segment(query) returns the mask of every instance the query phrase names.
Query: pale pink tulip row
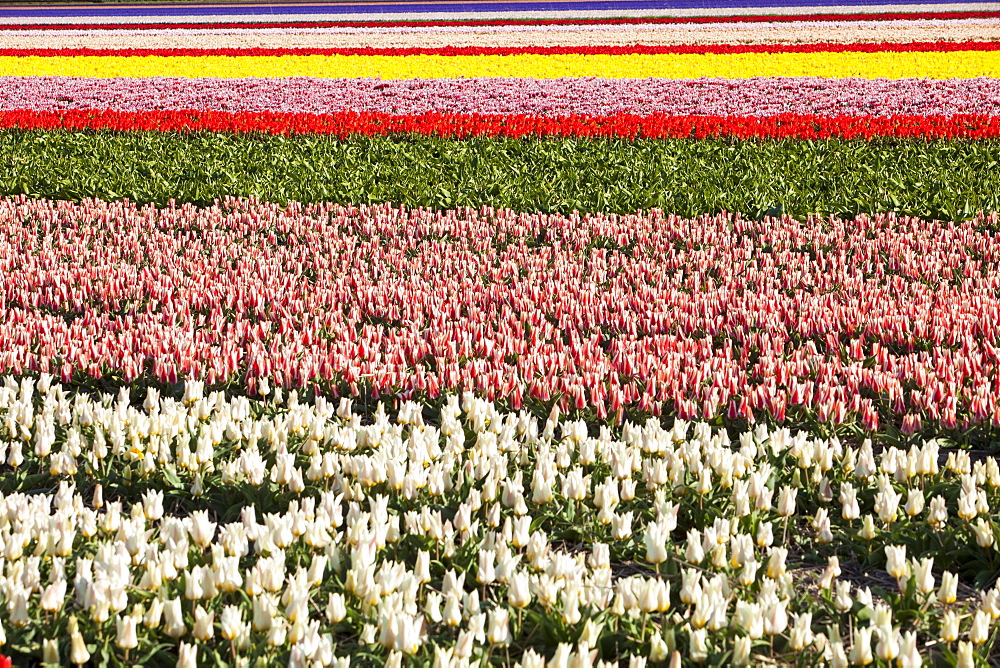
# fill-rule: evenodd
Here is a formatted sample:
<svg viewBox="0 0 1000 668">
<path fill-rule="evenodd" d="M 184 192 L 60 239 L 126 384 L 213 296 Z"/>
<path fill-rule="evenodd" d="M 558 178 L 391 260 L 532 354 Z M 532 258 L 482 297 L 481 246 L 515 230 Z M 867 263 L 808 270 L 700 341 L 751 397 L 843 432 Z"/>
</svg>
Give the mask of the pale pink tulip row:
<svg viewBox="0 0 1000 668">
<path fill-rule="evenodd" d="M 182 78 L 102 79 L 51 77 L 0 77 L 0 111 L 17 110 L 113 109 L 122 111 L 173 110 L 187 109 L 244 112 L 263 111 L 321 113 L 349 110 L 412 114 L 432 112 L 460 113 L 557 115 L 576 114 L 596 115 L 637 114 L 767 116 L 785 113 L 825 115 L 896 115 L 1000 114 L 1000 80 L 985 78 L 960 80 L 779 78 L 673 80 L 661 79 L 534 79 L 512 78 L 395 80 L 363 79 L 186 79 Z"/>
<path fill-rule="evenodd" d="M 520 406 L 529 396 L 614 415 L 624 406 L 703 417 L 785 418 L 788 412 L 806 406 L 822 420 L 858 420 L 873 430 L 887 414 L 910 431 L 931 420 L 952 428 L 970 422 L 1000 422 L 1000 247 L 985 226 L 997 226 L 997 215 L 954 224 L 885 216 L 799 222 L 789 219 L 752 222 L 726 215 L 687 220 L 655 213 L 634 216 L 521 214 L 495 209 L 448 211 L 412 210 L 390 206 L 280 205 L 228 200 L 217 207 L 138 208 L 130 203 L 0 200 L 0 311 L 0 373 L 42 370 L 67 378 L 77 369 L 98 376 L 115 370 L 134 380 L 148 363 L 162 381 L 192 376 L 213 383 L 233 377 L 253 388 L 261 376 L 289 386 L 329 380 L 346 392 L 416 394 L 468 389 Z"/>
<path fill-rule="evenodd" d="M 905 19 L 888 22 L 881 20 L 868 21 L 860 20 L 831 21 L 762 22 L 686 23 L 662 24 L 655 23 L 546 25 L 541 27 L 529 24 L 458 26 L 369 26 L 365 27 L 343 26 L 312 28 L 297 27 L 291 28 L 210 28 L 188 27 L 145 29 L 120 28 L 95 30 L 77 29 L 60 30 L 57 34 L 67 37 L 104 35 L 109 36 L 195 36 L 199 35 L 318 34 L 389 34 L 478 33 L 588 31 L 659 30 L 666 33 L 677 32 L 695 33 L 710 30 L 725 29 L 758 32 L 769 30 L 810 29 L 817 33 L 817 41 L 821 41 L 825 32 L 841 30 L 860 30 L 881 31 L 909 28 L 959 29 L 966 26 L 1000 26 L 1000 18 L 968 18 L 963 19 Z M 50 32 L 28 29 L 4 31 L 4 35 L 16 37 L 43 37 Z"/>
</svg>

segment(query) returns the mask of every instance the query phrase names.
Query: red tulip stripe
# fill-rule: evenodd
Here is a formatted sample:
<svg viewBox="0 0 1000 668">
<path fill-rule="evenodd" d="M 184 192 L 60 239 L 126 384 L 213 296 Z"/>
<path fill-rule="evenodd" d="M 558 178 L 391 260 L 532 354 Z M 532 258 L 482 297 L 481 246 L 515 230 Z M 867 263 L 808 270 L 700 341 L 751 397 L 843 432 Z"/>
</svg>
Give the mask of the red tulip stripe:
<svg viewBox="0 0 1000 668">
<path fill-rule="evenodd" d="M 307 133 L 339 136 L 410 133 L 460 138 L 479 136 L 519 138 L 549 136 L 571 137 L 678 138 L 702 139 L 710 137 L 806 139 L 897 137 L 939 139 L 1000 137 L 1000 117 L 974 114 L 958 114 L 950 116 L 897 115 L 891 116 L 823 116 L 808 114 L 785 114 L 765 117 L 681 116 L 659 114 L 648 116 L 625 114 L 604 117 L 583 115 L 539 116 L 504 114 L 476 114 L 430 113 L 403 115 L 350 111 L 322 114 L 262 112 L 180 111 L 123 111 L 74 109 L 58 111 L 17 110 L 0 112 L 0 128 L 180 132 L 204 131 L 237 133 L 300 134 Z"/>
<path fill-rule="evenodd" d="M 113 30 L 122 28 L 156 30 L 201 28 L 222 29 L 314 28 L 429 27 L 549 25 L 597 25 L 676 24 L 843 21 L 951 20 L 985 18 L 1000 18 L 1000 11 L 958 11 L 954 12 L 904 12 L 841 14 L 789 14 L 675 17 L 628 17 L 600 19 L 501 19 L 467 20 L 359 21 L 248 22 L 162 23 L 130 23 L 126 20 L 116 23 L 40 24 L 0 24 L 0 30 Z"/>
<path fill-rule="evenodd" d="M 614 46 L 592 46 L 458 47 L 454 46 L 426 48 L 245 48 L 200 49 L 196 48 L 140 49 L 100 49 L 78 48 L 56 49 L 0 49 L 0 57 L 66 57 L 107 56 L 136 57 L 275 56 L 339 55 L 344 56 L 406 56 L 429 55 L 454 56 L 498 56 L 527 54 L 552 55 L 701 54 L 781 53 L 839 53 L 996 51 L 1000 50 L 1000 42 L 967 42 L 939 41 L 932 42 L 891 43 L 735 44 L 634 45 Z"/>
</svg>

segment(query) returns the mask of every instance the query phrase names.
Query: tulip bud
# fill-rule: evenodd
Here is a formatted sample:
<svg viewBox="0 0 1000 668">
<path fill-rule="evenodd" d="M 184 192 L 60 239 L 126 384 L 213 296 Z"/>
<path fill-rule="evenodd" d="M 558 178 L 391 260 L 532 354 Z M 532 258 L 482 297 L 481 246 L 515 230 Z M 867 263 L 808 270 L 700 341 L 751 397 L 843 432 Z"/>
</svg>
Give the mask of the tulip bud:
<svg viewBox="0 0 1000 668">
<path fill-rule="evenodd" d="M 988 613 L 979 610 L 974 614 L 973 619 L 969 633 L 970 640 L 976 645 L 984 643 L 989 637 L 989 630 L 991 618 Z"/>
<path fill-rule="evenodd" d="M 950 643 L 956 641 L 959 635 L 959 619 L 956 613 L 952 610 L 946 610 L 942 616 L 941 627 L 939 635 L 940 640 L 945 643 Z"/>
<path fill-rule="evenodd" d="M 871 638 L 873 630 L 871 627 L 860 628 L 855 629 L 853 638 L 854 642 L 849 655 L 849 659 L 853 665 L 867 665 L 874 660 L 871 647 Z"/>
<path fill-rule="evenodd" d="M 744 666 L 749 665 L 750 656 L 752 647 L 750 638 L 746 636 L 740 636 L 735 639 L 732 660 L 733 666 Z"/>
<path fill-rule="evenodd" d="M 60 666 L 59 647 L 58 639 L 45 639 L 42 644 L 43 652 L 43 664 Z"/>
<path fill-rule="evenodd" d="M 877 535 L 873 517 L 870 515 L 865 515 L 862 519 L 862 526 L 858 536 L 865 540 L 873 540 Z"/>
<path fill-rule="evenodd" d="M 691 631 L 690 635 L 689 658 L 696 663 L 704 662 L 708 657 L 707 629 L 703 628 Z"/>
<path fill-rule="evenodd" d="M 795 620 L 790 635 L 789 645 L 793 650 L 800 651 L 813 642 L 814 637 L 811 629 L 812 613 L 807 612 L 795 616 Z"/>
<path fill-rule="evenodd" d="M 90 659 L 91 655 L 87 648 L 82 634 L 78 632 L 70 634 L 71 641 L 70 662 L 76 665 L 82 665 L 87 663 Z"/>
<path fill-rule="evenodd" d="M 898 639 L 898 632 L 887 626 L 880 626 L 875 629 L 878 636 L 878 640 L 876 646 L 876 654 L 882 661 L 890 661 L 898 656 L 900 649 Z"/>
<path fill-rule="evenodd" d="M 788 552 L 787 548 L 774 547 L 771 550 L 767 564 L 767 575 L 773 579 L 777 579 L 783 575 L 786 569 L 785 563 Z"/>
<path fill-rule="evenodd" d="M 909 567 L 906 561 L 906 546 L 885 546 L 886 562 L 886 570 L 890 575 L 898 580 L 903 577 L 909 575 Z"/>
<path fill-rule="evenodd" d="M 530 604 L 532 596 L 530 591 L 528 574 L 523 572 L 513 573 L 509 580 L 508 587 L 508 600 L 511 605 L 516 608 L 523 608 Z"/>
<path fill-rule="evenodd" d="M 177 668 L 197 668 L 197 645 L 193 644 L 189 644 L 185 642 L 181 642 L 179 646 Z"/>
<path fill-rule="evenodd" d="M 658 522 L 652 522 L 647 525 L 644 536 L 646 549 L 646 558 L 650 563 L 657 564 L 664 562 L 668 557 L 668 553 L 666 543 L 669 539 L 669 532 Z"/>
<path fill-rule="evenodd" d="M 919 488 L 909 489 L 905 509 L 908 516 L 913 517 L 918 515 L 923 511 L 924 505 L 924 500 L 923 493 Z"/>
<path fill-rule="evenodd" d="M 838 612 L 845 613 L 853 608 L 853 600 L 850 595 L 851 589 L 851 583 L 847 581 L 836 582 L 835 589 L 834 604 Z"/>
<path fill-rule="evenodd" d="M 978 545 L 983 548 L 988 548 L 992 546 L 994 542 L 994 535 L 992 527 L 989 521 L 984 518 L 979 518 L 972 526 L 976 539 Z"/>
<path fill-rule="evenodd" d="M 651 646 L 648 661 L 655 663 L 659 663 L 665 661 L 669 650 L 662 636 L 658 633 L 654 632 L 650 639 Z"/>
<path fill-rule="evenodd" d="M 841 571 L 839 563 L 839 557 L 835 556 L 830 556 L 828 559 L 828 563 L 820 579 L 818 584 L 820 588 L 825 590 L 830 588 L 834 579 L 840 575 Z"/>
<path fill-rule="evenodd" d="M 958 668 L 973 668 L 976 666 L 972 643 L 963 641 L 958 643 L 958 648 L 955 667 Z"/>
<path fill-rule="evenodd" d="M 777 507 L 778 514 L 782 517 L 791 517 L 795 512 L 797 490 L 793 487 L 783 486 L 780 491 Z"/>
<path fill-rule="evenodd" d="M 764 612 L 764 632 L 768 635 L 777 635 L 783 633 L 787 627 L 787 608 L 788 600 L 773 600 Z"/>
<path fill-rule="evenodd" d="M 942 572 L 941 584 L 937 594 L 938 601 L 942 604 L 947 605 L 955 602 L 957 598 L 957 589 L 958 579 L 957 575 L 948 571 Z"/>
<path fill-rule="evenodd" d="M 346 601 L 343 593 L 331 593 L 328 597 L 328 602 L 326 608 L 326 616 L 328 621 L 333 624 L 338 623 L 346 617 Z"/>
<path fill-rule="evenodd" d="M 215 611 L 208 612 L 199 604 L 194 611 L 195 624 L 192 633 L 194 637 L 203 642 L 210 640 L 214 635 L 214 623 Z"/>
<path fill-rule="evenodd" d="M 509 613 L 507 609 L 498 607 L 491 610 L 489 618 L 489 629 L 487 636 L 491 644 L 505 646 L 511 642 L 511 635 L 509 627 Z"/>
<path fill-rule="evenodd" d="M 934 591 L 934 557 L 926 557 L 928 558 L 918 560 L 914 558 L 912 567 L 914 580 L 916 581 L 917 591 L 923 594 L 929 594 Z"/>
<path fill-rule="evenodd" d="M 179 598 L 169 599 L 164 603 L 164 633 L 173 638 L 178 638 L 186 633 L 186 627 L 184 625 L 180 599 Z"/>
<path fill-rule="evenodd" d="M 758 527 L 758 531 L 756 537 L 756 542 L 759 548 L 764 548 L 771 546 L 773 542 L 773 528 L 771 522 L 762 522 Z"/>
<path fill-rule="evenodd" d="M 126 650 L 132 649 L 138 645 L 136 630 L 136 618 L 130 615 L 116 617 L 116 645 L 120 648 Z"/>
</svg>

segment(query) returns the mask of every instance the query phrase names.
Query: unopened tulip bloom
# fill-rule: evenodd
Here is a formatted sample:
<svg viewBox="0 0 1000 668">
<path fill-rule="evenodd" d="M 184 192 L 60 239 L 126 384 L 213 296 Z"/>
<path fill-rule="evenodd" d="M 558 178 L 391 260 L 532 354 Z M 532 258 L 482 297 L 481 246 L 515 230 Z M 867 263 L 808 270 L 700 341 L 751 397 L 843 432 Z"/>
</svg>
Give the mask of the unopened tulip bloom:
<svg viewBox="0 0 1000 668">
<path fill-rule="evenodd" d="M 771 522 L 763 522 L 760 523 L 756 537 L 756 542 L 759 548 L 764 548 L 771 546 L 773 542 L 773 528 Z"/>
<path fill-rule="evenodd" d="M 857 499 L 857 492 L 850 483 L 846 482 L 841 485 L 840 498 L 842 506 L 842 516 L 844 520 L 850 522 L 856 519 L 860 516 L 860 506 Z"/>
<path fill-rule="evenodd" d="M 658 663 L 665 661 L 669 650 L 667 645 L 662 636 L 658 633 L 654 632 L 650 639 L 650 653 L 648 658 L 649 662 Z"/>
<path fill-rule="evenodd" d="M 898 639 L 898 633 L 888 626 L 880 626 L 875 628 L 878 639 L 876 645 L 876 654 L 878 658 L 884 661 L 890 661 L 898 656 L 900 649 Z"/>
<path fill-rule="evenodd" d="M 973 648 L 973 644 L 965 641 L 958 642 L 958 647 L 955 668 L 975 668 L 975 660 Z"/>
<path fill-rule="evenodd" d="M 903 577 L 909 575 L 909 566 L 906 561 L 906 546 L 885 546 L 885 552 L 887 561 L 886 566 L 886 570 L 890 575 L 898 580 Z"/>
<path fill-rule="evenodd" d="M 767 565 L 767 575 L 773 579 L 778 579 L 783 575 L 786 569 L 785 563 L 788 552 L 787 548 L 775 547 L 771 549 Z"/>
<path fill-rule="evenodd" d="M 186 628 L 183 621 L 183 617 L 181 609 L 181 603 L 179 598 L 165 600 L 163 611 L 164 615 L 164 633 L 173 638 L 178 638 L 186 633 Z"/>
<path fill-rule="evenodd" d="M 788 618 L 787 615 L 787 600 L 773 600 L 764 611 L 764 630 L 767 635 L 777 635 L 783 633 L 787 627 Z"/>
<path fill-rule="evenodd" d="M 957 598 L 957 591 L 958 579 L 957 575 L 948 571 L 942 573 L 941 585 L 937 593 L 937 600 L 942 604 L 947 605 L 955 602 Z"/>
<path fill-rule="evenodd" d="M 339 622 L 347 616 L 347 606 L 343 594 L 337 593 L 332 593 L 327 597 L 326 608 L 326 619 L 332 624 Z"/>
<path fill-rule="evenodd" d="M 490 612 L 489 621 L 489 629 L 487 633 L 487 637 L 492 644 L 504 646 L 510 643 L 511 639 L 511 635 L 509 627 L 509 613 L 507 609 L 503 608 L 495 608 Z"/>
<path fill-rule="evenodd" d="M 704 558 L 704 552 L 700 532 L 696 529 L 691 528 L 688 533 L 685 554 L 685 560 L 693 564 L 700 564 Z"/>
<path fill-rule="evenodd" d="M 657 565 L 665 561 L 668 557 L 668 553 L 666 543 L 669 539 L 669 532 L 658 522 L 652 522 L 647 525 L 644 535 L 647 561 Z"/>
<path fill-rule="evenodd" d="M 58 639 L 46 639 L 42 641 L 43 657 L 43 664 L 48 665 L 60 665 L 59 648 L 59 643 Z"/>
<path fill-rule="evenodd" d="M 708 658 L 707 629 L 704 628 L 691 631 L 690 635 L 689 658 L 696 663 L 700 663 L 704 661 Z"/>
<path fill-rule="evenodd" d="M 849 660 L 842 641 L 836 640 L 829 644 L 830 657 L 829 658 L 830 664 L 832 668 L 846 668 L 849 664 Z"/>
<path fill-rule="evenodd" d="M 824 571 L 819 580 L 818 585 L 821 589 L 829 589 L 832 585 L 833 580 L 841 574 L 841 571 L 839 563 L 839 557 L 835 556 L 830 556 L 828 559 L 828 563 Z"/>
<path fill-rule="evenodd" d="M 931 499 L 928 514 L 928 522 L 934 530 L 942 530 L 946 525 L 948 517 L 947 505 L 944 497 L 938 495 Z"/>
<path fill-rule="evenodd" d="M 579 640 L 580 644 L 585 644 L 589 647 L 596 647 L 603 629 L 604 625 L 603 623 L 597 623 L 592 619 L 588 619 Z"/>
<path fill-rule="evenodd" d="M 899 636 L 899 654 L 895 659 L 900 668 L 919 668 L 923 664 L 923 660 L 917 647 L 917 635 L 915 631 L 908 631 Z"/>
<path fill-rule="evenodd" d="M 138 645 L 138 641 L 136 631 L 136 618 L 131 615 L 121 615 L 116 618 L 116 646 L 125 650 L 130 650 Z"/>
<path fill-rule="evenodd" d="M 201 605 L 197 605 L 194 611 L 195 623 L 192 631 L 192 635 L 199 640 L 205 642 L 211 639 L 214 635 L 214 623 L 215 611 L 207 612 Z"/>
<path fill-rule="evenodd" d="M 783 486 L 779 493 L 777 508 L 778 515 L 786 518 L 791 516 L 795 513 L 795 509 L 797 492 L 797 488 L 787 486 Z"/>
<path fill-rule="evenodd" d="M 701 574 L 698 570 L 691 568 L 682 570 L 682 585 L 680 595 L 682 602 L 688 605 L 692 605 L 697 601 L 701 594 Z"/>
<path fill-rule="evenodd" d="M 527 573 L 523 572 L 517 572 L 510 577 L 508 585 L 508 600 L 511 605 L 516 608 L 523 608 L 530 604 L 532 598 L 529 586 L 529 577 Z"/>
<path fill-rule="evenodd" d="M 941 627 L 939 634 L 940 641 L 947 643 L 954 642 L 959 637 L 959 619 L 957 614 L 952 610 L 946 610 L 942 616 Z"/>
<path fill-rule="evenodd" d="M 979 610 L 975 612 L 969 632 L 969 638 L 975 644 L 983 644 L 989 637 L 989 630 L 991 618 L 988 613 Z"/>
<path fill-rule="evenodd" d="M 914 559 L 912 568 L 917 591 L 925 595 L 933 592 L 935 587 L 935 581 L 933 573 L 933 557 L 929 557 L 918 560 Z"/>
<path fill-rule="evenodd" d="M 994 536 L 993 529 L 990 522 L 984 518 L 979 518 L 972 526 L 976 539 L 978 545 L 983 548 L 988 548 L 992 546 L 994 542 Z"/>
<path fill-rule="evenodd" d="M 992 619 L 1000 618 L 1000 590 L 994 588 L 981 595 L 980 609 L 990 615 Z"/>
<path fill-rule="evenodd" d="M 839 612 L 844 613 L 850 610 L 853 606 L 853 600 L 850 594 L 851 590 L 851 583 L 848 581 L 841 581 L 836 583 L 835 588 L 834 605 Z"/>
<path fill-rule="evenodd" d="M 70 650 L 70 662 L 76 665 L 82 665 L 87 663 L 92 656 L 86 646 L 86 643 L 81 633 L 77 632 L 70 634 L 71 647 Z"/>
<path fill-rule="evenodd" d="M 235 605 L 228 605 L 223 608 L 220 620 L 222 637 L 227 640 L 233 641 L 241 634 L 243 626 L 243 618 L 241 609 Z"/>
<path fill-rule="evenodd" d="M 182 641 L 179 646 L 177 668 L 197 668 L 197 645 L 192 643 L 192 645 Z"/>
<path fill-rule="evenodd" d="M 761 608 L 760 604 L 739 600 L 736 603 L 734 618 L 734 622 L 746 632 L 747 636 L 751 639 L 758 639 L 764 635 L 764 619 L 761 613 Z"/>
<path fill-rule="evenodd" d="M 859 532 L 859 536 L 863 539 L 868 540 L 874 539 L 877 534 L 873 517 L 870 515 L 865 515 L 862 519 L 862 526 Z"/>
<path fill-rule="evenodd" d="M 873 631 L 871 627 L 860 628 L 855 629 L 853 637 L 853 645 L 849 655 L 849 659 L 853 665 L 867 665 L 873 662 L 874 658 L 871 646 L 871 639 Z"/>
<path fill-rule="evenodd" d="M 909 489 L 905 509 L 908 516 L 913 517 L 918 515 L 924 510 L 924 499 L 923 492 L 917 488 Z"/>
<path fill-rule="evenodd" d="M 738 636 L 734 642 L 734 646 L 732 660 L 734 666 L 744 666 L 749 665 L 751 651 L 752 647 L 750 638 L 746 636 Z"/>
</svg>

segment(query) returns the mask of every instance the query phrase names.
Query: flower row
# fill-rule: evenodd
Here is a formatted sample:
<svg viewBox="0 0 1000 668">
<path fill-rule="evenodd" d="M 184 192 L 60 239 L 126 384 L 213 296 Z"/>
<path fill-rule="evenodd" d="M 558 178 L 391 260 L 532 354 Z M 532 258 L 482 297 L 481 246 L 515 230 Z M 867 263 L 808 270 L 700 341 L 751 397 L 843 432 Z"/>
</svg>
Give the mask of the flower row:
<svg viewBox="0 0 1000 668">
<path fill-rule="evenodd" d="M 417 27 L 462 27 L 590 25 L 681 24 L 738 23 L 769 23 L 774 22 L 791 23 L 830 21 L 889 22 L 911 20 L 948 20 L 992 19 L 1000 17 L 1000 11 L 941 11 L 857 13 L 782 13 L 778 11 L 771 14 L 754 14 L 723 16 L 577 18 L 491 19 L 455 19 L 395 21 L 389 20 L 367 21 L 281 21 L 261 22 L 217 21 L 193 23 L 131 23 L 121 18 L 85 23 L 0 23 L 0 30 L 33 30 L 38 32 L 69 30 L 117 30 L 124 29 L 153 30 L 214 29 L 268 30 L 273 29 L 299 29 L 357 27 L 363 28 L 382 27 L 412 28 Z"/>
<path fill-rule="evenodd" d="M 878 430 L 884 419 L 910 434 L 931 423 L 949 430 L 999 425 L 1000 313 L 996 215 L 948 225 L 891 216 L 754 222 L 723 215 L 688 221 L 656 212 L 634 216 L 520 214 L 494 210 L 428 211 L 389 206 L 273 205 L 233 199 L 209 208 L 171 207 L 163 209 L 97 201 L 73 203 L 19 199 L 0 201 L 0 297 L 5 325 L 0 332 L 0 370 L 52 372 L 67 380 L 78 375 L 133 379 L 145 373 L 165 384 L 196 377 L 212 385 L 231 381 L 254 392 L 258 378 L 267 377 L 284 386 L 322 386 L 326 392 L 354 395 L 437 395 L 459 388 L 521 404 L 557 401 L 566 409 L 594 410 L 600 419 L 636 410 L 736 420 L 806 420 Z"/>
<path fill-rule="evenodd" d="M 116 48 L 101 49 L 89 48 L 0 48 L 0 58 L 18 57 L 61 58 L 84 57 L 225 57 L 390 56 L 400 57 L 426 55 L 455 56 L 564 55 L 656 55 L 679 54 L 771 54 L 884 53 L 987 52 L 1000 51 L 1000 42 L 954 41 L 900 43 L 892 42 L 836 43 L 826 42 L 799 44 L 684 44 L 662 45 L 634 44 L 623 45 L 489 46 L 463 46 L 383 48 L 369 46 L 348 48 Z"/>
<path fill-rule="evenodd" d="M 281 78 L 277 79 L 189 79 L 185 78 L 105 79 L 54 77 L 8 77 L 0 79 L 0 111 L 114 110 L 120 112 L 179 110 L 323 115 L 348 111 L 401 115 L 415 115 L 432 113 L 524 115 L 546 117 L 576 115 L 607 118 L 618 115 L 667 117 L 672 116 L 761 117 L 794 114 L 825 117 L 846 116 L 867 117 L 1000 115 L 1000 79 L 981 78 L 964 80 L 775 78 L 670 80 L 656 79 L 533 79 L 511 78 L 402 80 Z M 872 132 L 881 133 L 888 128 L 875 122 Z M 969 126 L 955 129 L 961 135 Z"/>
<path fill-rule="evenodd" d="M 72 109 L 56 111 L 13 110 L 0 112 L 0 129 L 44 129 L 179 132 L 208 132 L 335 135 L 342 138 L 352 135 L 372 136 L 407 133 L 459 138 L 478 137 L 617 137 L 650 139 L 679 138 L 702 139 L 712 137 L 795 139 L 848 139 L 884 137 L 943 139 L 1000 137 L 1000 116 L 974 114 L 946 116 L 828 116 L 785 114 L 767 117 L 738 117 L 620 114 L 603 118 L 577 114 L 565 116 L 528 116 L 520 114 L 472 114 L 450 113 L 396 114 L 348 111 L 325 114 L 265 112 L 159 111 L 128 112 L 99 109 Z"/>
<path fill-rule="evenodd" d="M 172 77 L 260 78 L 293 77 L 338 78 L 375 77 L 385 79 L 492 77 L 558 78 L 563 77 L 644 78 L 689 79 L 703 77 L 743 78 L 789 76 L 793 77 L 930 78 L 934 79 L 1000 77 L 1000 52 L 971 50 L 947 52 L 925 51 L 860 53 L 855 52 L 694 54 L 577 54 L 546 55 L 538 54 L 465 56 L 461 55 L 365 56 L 182 56 L 168 57 L 146 56 L 0 57 L 1 76 Z"/>
<path fill-rule="evenodd" d="M 238 29 L 179 28 L 168 30 L 140 30 L 90 31 L 82 30 L 44 31 L 0 31 L 0 48 L 23 49 L 28 38 L 33 49 L 87 48 L 91 49 L 264 48 L 318 48 L 483 46 L 504 47 L 531 46 L 580 46 L 656 44 L 787 44 L 816 42 L 818 38 L 828 43 L 994 42 L 1000 40 L 1000 19 L 938 20 L 922 19 L 903 21 L 836 21 L 795 23 L 695 24 L 605 24 L 541 26 L 530 23 L 496 26 L 369 27 Z"/>
<path fill-rule="evenodd" d="M 307 402 L 260 384 L 266 402 L 203 393 L 201 383 L 187 382 L 182 400 L 124 387 L 118 397 L 75 395 L 45 376 L 5 379 L 0 387 L 0 448 L 14 470 L 45 471 L 34 479 L 55 492 L 0 494 L 0 600 L 3 604 L 0 645 L 46 663 L 83 664 L 95 656 L 127 662 L 152 653 L 177 655 L 178 665 L 275 663 L 348 666 L 353 658 L 398 666 L 406 655 L 436 666 L 481 665 L 497 654 L 520 666 L 642 666 L 667 659 L 745 665 L 761 660 L 787 662 L 803 654 L 836 666 L 947 661 L 969 668 L 986 653 L 1000 612 L 1000 590 L 977 591 L 967 584 L 997 566 L 997 526 L 990 513 L 1000 501 L 1000 466 L 953 452 L 941 466 L 935 442 L 875 454 L 870 442 L 853 447 L 786 430 L 745 432 L 736 441 L 702 423 L 626 425 L 617 433 L 562 419 L 556 410 L 544 422 L 524 413 L 506 414 L 471 394 L 449 398 L 436 414 L 405 401 L 391 418 L 381 406 L 364 421 L 348 400 Z M 859 557 L 880 575 L 860 575 Z"/>
</svg>

